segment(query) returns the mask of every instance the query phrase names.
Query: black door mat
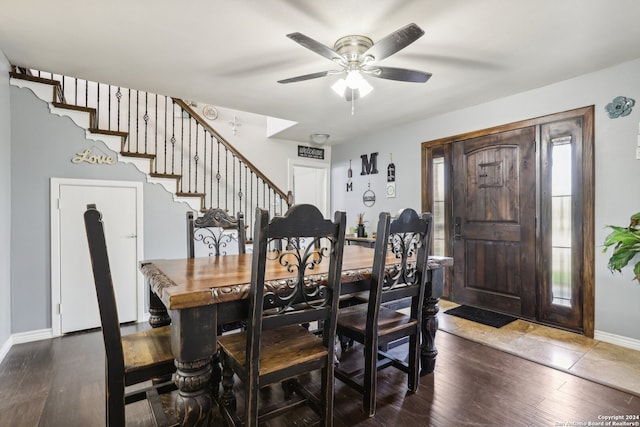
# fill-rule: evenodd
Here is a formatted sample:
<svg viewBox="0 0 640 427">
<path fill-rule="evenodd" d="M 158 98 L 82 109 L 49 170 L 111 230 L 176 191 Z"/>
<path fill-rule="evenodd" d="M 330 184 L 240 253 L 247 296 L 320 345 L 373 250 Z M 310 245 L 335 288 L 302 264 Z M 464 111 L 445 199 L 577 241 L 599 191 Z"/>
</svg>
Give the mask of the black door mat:
<svg viewBox="0 0 640 427">
<path fill-rule="evenodd" d="M 444 312 L 447 314 L 455 316 L 490 326 L 497 328 L 502 327 L 516 320 L 516 318 L 511 316 L 506 315 L 474 307 L 463 305 L 450 309 Z"/>
</svg>

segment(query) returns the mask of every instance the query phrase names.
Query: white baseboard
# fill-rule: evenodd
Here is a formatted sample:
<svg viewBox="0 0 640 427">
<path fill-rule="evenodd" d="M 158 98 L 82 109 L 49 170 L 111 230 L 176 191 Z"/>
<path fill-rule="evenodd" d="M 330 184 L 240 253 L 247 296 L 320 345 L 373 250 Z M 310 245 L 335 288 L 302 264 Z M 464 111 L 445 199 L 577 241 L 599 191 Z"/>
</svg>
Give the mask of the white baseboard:
<svg viewBox="0 0 640 427">
<path fill-rule="evenodd" d="M 640 351 L 640 340 L 635 339 L 623 336 L 613 334 L 606 332 L 596 330 L 594 333 L 594 339 L 598 340 L 612 344 L 618 345 Z"/>
<path fill-rule="evenodd" d="M 0 349 L 0 363 L 2 361 L 14 344 L 18 344 L 36 341 L 53 338 L 52 329 L 41 329 L 43 330 L 38 330 L 15 334 L 11 335 L 3 345 Z"/>
<path fill-rule="evenodd" d="M 51 328 L 47 329 L 44 329 L 15 334 L 12 335 L 12 345 L 30 342 L 53 338 L 53 332 Z"/>
<path fill-rule="evenodd" d="M 0 364 L 4 359 L 5 357 L 8 353 L 12 346 L 12 342 L 11 335 L 0 348 Z"/>
</svg>

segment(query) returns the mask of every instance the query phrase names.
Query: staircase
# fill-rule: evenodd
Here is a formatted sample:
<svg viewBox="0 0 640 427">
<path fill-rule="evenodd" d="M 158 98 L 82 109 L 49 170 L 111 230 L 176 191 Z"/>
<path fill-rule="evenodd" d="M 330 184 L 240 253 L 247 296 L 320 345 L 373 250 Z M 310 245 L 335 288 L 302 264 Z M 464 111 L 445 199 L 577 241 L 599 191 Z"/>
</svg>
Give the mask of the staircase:
<svg viewBox="0 0 640 427">
<path fill-rule="evenodd" d="M 166 96 L 35 70 L 13 66 L 10 75 L 12 84 L 19 87 L 28 87 L 41 99 L 48 103 L 51 113 L 69 117 L 79 126 L 85 129 L 87 139 L 104 142 L 107 147 L 118 154 L 118 161 L 132 163 L 147 176 L 147 182 L 160 184 L 171 193 L 176 201 L 188 203 L 193 210 L 200 211 L 210 208 L 222 208 L 234 215 L 244 211 L 247 225 L 252 225 L 256 206 L 268 210 L 271 215 L 285 212 L 293 199 L 292 194 L 283 192 L 217 132 L 192 107 L 190 103 Z"/>
</svg>

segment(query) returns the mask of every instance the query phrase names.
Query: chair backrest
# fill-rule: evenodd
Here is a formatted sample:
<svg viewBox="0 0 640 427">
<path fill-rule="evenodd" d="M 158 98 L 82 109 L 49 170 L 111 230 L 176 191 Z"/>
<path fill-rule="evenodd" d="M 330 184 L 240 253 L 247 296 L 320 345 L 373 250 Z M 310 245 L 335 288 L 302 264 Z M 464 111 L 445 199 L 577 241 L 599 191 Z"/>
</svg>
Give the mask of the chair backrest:
<svg viewBox="0 0 640 427">
<path fill-rule="evenodd" d="M 368 310 L 370 314 L 367 320 L 367 329 L 372 330 L 377 324 L 377 318 L 378 310 L 381 304 L 410 297 L 412 299 L 410 317 L 419 321 L 427 277 L 428 261 L 432 231 L 432 213 L 424 213 L 420 216 L 414 209 L 404 209 L 397 219 L 391 221 L 390 214 L 385 212 L 380 214 L 378 224 Z M 398 266 L 391 269 L 386 268 L 385 261 L 389 250 L 401 261 Z"/>
<path fill-rule="evenodd" d="M 109 262 L 101 213 L 97 210 L 95 205 L 89 204 L 84 214 L 84 219 L 94 280 L 99 309 L 106 356 L 106 367 L 109 375 L 124 380 L 124 359 L 119 321 L 115 296 Z"/>
<path fill-rule="evenodd" d="M 322 214 L 315 206 L 307 204 L 293 205 L 282 217 L 274 217 L 270 222 L 268 211 L 257 208 L 254 232 L 249 323 L 247 327 L 248 342 L 247 363 L 252 363 L 257 360 L 261 331 L 284 325 L 309 323 L 315 321 L 323 321 L 323 340 L 329 351 L 333 352 L 339 297 L 346 219 L 346 212 L 335 212 L 334 221 L 324 219 Z M 269 268 L 269 264 L 284 266 L 295 276 L 285 280 L 265 281 L 265 270 Z M 280 240 L 289 240 L 303 237 L 310 243 L 303 248 L 295 246 L 282 250 L 275 244 Z M 321 264 L 327 265 L 327 273 L 317 274 Z"/>
<path fill-rule="evenodd" d="M 192 211 L 187 211 L 187 254 L 190 259 L 196 256 L 196 242 L 201 242 L 200 246 L 204 247 L 208 256 L 213 256 L 226 255 L 230 245 L 237 241 L 237 253 L 245 253 L 246 249 L 246 236 L 244 220 L 244 214 L 239 212 L 236 218 L 229 215 L 225 210 L 218 208 L 212 208 L 204 212 L 202 216 L 196 218 Z"/>
</svg>

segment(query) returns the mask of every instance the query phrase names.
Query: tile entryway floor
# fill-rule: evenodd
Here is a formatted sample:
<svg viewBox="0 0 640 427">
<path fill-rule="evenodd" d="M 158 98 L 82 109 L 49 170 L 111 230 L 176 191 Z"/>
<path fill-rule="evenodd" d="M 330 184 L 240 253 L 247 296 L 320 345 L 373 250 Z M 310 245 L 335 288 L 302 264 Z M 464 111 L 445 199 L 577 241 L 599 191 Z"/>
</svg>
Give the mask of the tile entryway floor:
<svg viewBox="0 0 640 427">
<path fill-rule="evenodd" d="M 547 366 L 551 367 L 615 388 L 640 395 L 640 351 L 635 350 L 593 339 L 577 334 L 533 323 L 519 319 L 501 328 L 495 328 L 446 314 L 445 311 L 459 305 L 445 300 L 440 300 L 439 329 L 460 336 Z"/>
</svg>

